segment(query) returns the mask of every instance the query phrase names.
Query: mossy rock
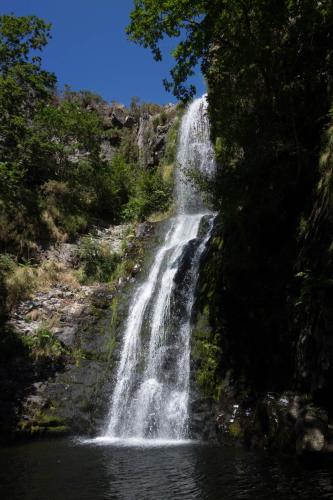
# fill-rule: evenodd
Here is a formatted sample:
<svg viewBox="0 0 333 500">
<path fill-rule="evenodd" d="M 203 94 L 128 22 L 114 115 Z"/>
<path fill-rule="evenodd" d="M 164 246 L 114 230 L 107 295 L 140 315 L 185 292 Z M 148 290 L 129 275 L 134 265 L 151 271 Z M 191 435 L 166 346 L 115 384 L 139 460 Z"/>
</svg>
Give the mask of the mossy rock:
<svg viewBox="0 0 333 500">
<path fill-rule="evenodd" d="M 197 320 L 192 333 L 192 358 L 196 367 L 195 368 L 195 378 L 198 386 L 205 396 L 214 398 L 216 400 L 219 396 L 219 388 L 221 384 L 219 377 L 218 371 L 220 352 L 219 341 L 219 337 L 215 335 L 211 328 L 208 319 L 209 307 L 207 304 L 204 308 L 204 312 L 197 315 Z"/>
<path fill-rule="evenodd" d="M 29 436 L 46 434 L 51 435 L 64 435 L 69 433 L 70 429 L 65 420 L 58 416 L 54 414 L 39 412 L 32 420 L 28 420 L 20 421 L 17 427 L 17 432 L 21 434 L 29 435 Z"/>
<path fill-rule="evenodd" d="M 240 424 L 237 420 L 229 425 L 229 435 L 234 439 L 242 439 L 243 435 L 244 434 Z"/>
</svg>

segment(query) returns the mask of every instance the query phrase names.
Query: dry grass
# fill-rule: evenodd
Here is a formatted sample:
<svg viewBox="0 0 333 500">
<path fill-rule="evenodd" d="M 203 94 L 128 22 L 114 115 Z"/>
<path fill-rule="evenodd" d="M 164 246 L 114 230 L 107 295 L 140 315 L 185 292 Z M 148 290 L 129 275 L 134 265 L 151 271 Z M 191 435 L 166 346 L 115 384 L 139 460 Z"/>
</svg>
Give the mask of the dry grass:
<svg viewBox="0 0 333 500">
<path fill-rule="evenodd" d="M 36 269 L 29 266 L 22 266 L 18 265 L 6 276 L 5 280 L 6 292 L 7 292 L 6 303 L 8 308 L 11 309 L 20 301 L 28 299 L 33 291 L 37 289 L 37 274 Z"/>
<path fill-rule="evenodd" d="M 69 269 L 63 264 L 61 262 L 51 261 L 43 261 L 41 265 L 37 270 L 38 282 L 38 289 L 47 289 L 57 284 L 61 284 L 66 285 L 73 289 L 76 289 L 80 286 L 78 281 L 73 270 Z"/>
<path fill-rule="evenodd" d="M 41 310 L 37 309 L 34 309 L 27 313 L 26 316 L 25 316 L 27 320 L 32 321 L 39 321 L 45 318 Z"/>
<path fill-rule="evenodd" d="M 60 314 L 56 313 L 49 318 L 45 320 L 46 327 L 51 330 L 54 328 L 55 328 L 59 327 L 60 323 Z"/>
<path fill-rule="evenodd" d="M 59 284 L 65 285 L 72 289 L 78 289 L 80 285 L 74 270 L 68 269 L 61 263 L 53 261 L 43 261 L 39 267 L 24 265 L 16 265 L 7 275 L 5 279 L 5 284 L 7 293 L 6 302 L 7 308 L 10 310 L 20 302 L 29 299 L 33 293 L 43 290 L 47 290 Z M 34 319 L 37 313 L 36 311 L 31 311 L 31 320 L 35 321 L 39 318 Z"/>
<path fill-rule="evenodd" d="M 172 163 L 170 164 L 163 165 L 162 170 L 162 177 L 164 182 L 167 183 L 172 184 L 174 175 L 174 164 Z"/>
<path fill-rule="evenodd" d="M 60 323 L 60 314 L 56 313 L 54 314 L 50 317 L 45 315 L 45 312 L 39 309 L 33 309 L 33 310 L 26 314 L 25 318 L 29 321 L 36 322 L 41 322 L 44 326 L 44 327 L 49 329 L 51 330 L 58 327 Z"/>
<path fill-rule="evenodd" d="M 51 210 L 44 210 L 42 214 L 42 219 L 46 225 L 48 229 L 50 235 L 53 240 L 59 242 L 63 242 L 67 240 L 67 234 L 62 232 L 57 226 L 54 219 L 60 215 L 56 212 L 57 213 L 52 213 Z"/>
</svg>

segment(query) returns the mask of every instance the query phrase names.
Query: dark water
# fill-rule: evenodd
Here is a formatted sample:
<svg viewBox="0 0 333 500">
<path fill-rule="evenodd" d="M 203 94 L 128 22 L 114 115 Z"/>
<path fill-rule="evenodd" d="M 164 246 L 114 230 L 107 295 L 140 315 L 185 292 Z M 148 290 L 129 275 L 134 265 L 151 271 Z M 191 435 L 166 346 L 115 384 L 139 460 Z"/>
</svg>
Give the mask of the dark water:
<svg viewBox="0 0 333 500">
<path fill-rule="evenodd" d="M 226 450 L 219 447 L 200 445 L 185 445 L 176 447 L 154 448 L 130 448 L 100 445 L 78 445 L 71 441 L 61 440 L 51 440 L 0 449 L 0 500 L 79 500 L 140 499 L 148 500 L 207 499 L 218 500 L 243 499 L 268 500 L 311 499 L 333 499 L 333 468 L 323 467 L 305 469 L 290 462 L 279 461 L 264 454 L 248 452 L 240 450 Z"/>
</svg>

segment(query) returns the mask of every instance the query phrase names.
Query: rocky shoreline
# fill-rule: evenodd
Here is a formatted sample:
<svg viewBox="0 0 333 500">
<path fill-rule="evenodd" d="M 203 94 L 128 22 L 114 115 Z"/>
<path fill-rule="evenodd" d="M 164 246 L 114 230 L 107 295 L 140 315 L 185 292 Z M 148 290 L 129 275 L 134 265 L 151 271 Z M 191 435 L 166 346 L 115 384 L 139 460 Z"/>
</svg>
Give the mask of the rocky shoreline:
<svg viewBox="0 0 333 500">
<path fill-rule="evenodd" d="M 270 393 L 250 397 L 236 398 L 227 390 L 222 396 L 220 405 L 217 409 L 216 428 L 218 441 L 223 445 L 233 444 L 245 446 L 254 449 L 267 449 L 298 456 L 300 458 L 329 455 L 333 453 L 333 426 L 326 411 L 322 408 L 314 405 L 310 398 L 304 395 L 289 391 L 280 394 Z"/>
</svg>

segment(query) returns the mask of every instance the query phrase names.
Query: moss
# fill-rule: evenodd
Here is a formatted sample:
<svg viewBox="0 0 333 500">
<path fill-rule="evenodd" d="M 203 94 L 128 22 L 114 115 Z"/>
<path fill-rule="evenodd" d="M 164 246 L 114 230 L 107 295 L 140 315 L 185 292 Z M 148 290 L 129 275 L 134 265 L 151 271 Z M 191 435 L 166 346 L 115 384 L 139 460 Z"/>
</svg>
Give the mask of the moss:
<svg viewBox="0 0 333 500">
<path fill-rule="evenodd" d="M 110 307 L 112 312 L 112 316 L 108 328 L 107 337 L 108 335 L 107 348 L 107 360 L 109 364 L 112 363 L 114 353 L 116 349 L 118 344 L 117 337 L 117 330 L 121 321 L 121 316 L 119 313 L 119 297 L 117 296 L 112 299 Z"/>
<path fill-rule="evenodd" d="M 118 343 L 115 336 L 111 336 L 109 339 L 108 344 L 108 357 L 109 361 L 111 359 L 118 344 Z"/>
<path fill-rule="evenodd" d="M 31 435 L 40 435 L 44 434 L 53 435 L 61 435 L 68 434 L 70 430 L 68 426 L 63 425 L 55 426 L 49 426 L 51 427 L 45 426 L 41 426 L 35 425 L 30 428 L 29 433 Z"/>
<path fill-rule="evenodd" d="M 216 220 L 212 237 L 209 243 L 208 250 L 204 258 L 200 271 L 197 291 L 196 304 L 196 314 L 192 339 L 192 354 L 195 364 L 196 369 L 195 373 L 198 386 L 206 396 L 219 400 L 223 386 L 223 378 L 226 374 L 222 371 L 222 323 L 219 319 L 221 315 L 220 307 L 223 302 L 221 295 L 222 288 L 219 276 L 216 270 L 220 268 L 221 264 L 223 240 L 220 235 L 220 221 Z"/>
<path fill-rule="evenodd" d="M 229 425 L 229 433 L 232 438 L 237 439 L 241 438 L 243 434 L 243 432 L 239 422 L 237 420 Z"/>
<path fill-rule="evenodd" d="M 52 434 L 56 435 L 61 434 L 61 435 L 66 434 L 68 434 L 70 430 L 68 426 L 64 425 L 58 425 L 60 426 L 48 427 L 47 426 L 46 431 L 48 434 Z"/>
<path fill-rule="evenodd" d="M 208 318 L 209 314 L 209 307 L 207 303 L 202 314 L 198 314 L 196 325 L 193 331 L 192 338 L 192 356 L 197 366 L 196 373 L 196 381 L 199 387 L 207 397 L 212 397 L 215 399 L 219 399 L 221 381 L 220 381 L 218 372 L 220 353 L 219 340 L 219 336 L 214 334 L 209 324 Z"/>
<path fill-rule="evenodd" d="M 89 358 L 86 352 L 85 352 L 80 348 L 76 347 L 71 351 L 71 355 L 74 361 L 76 366 L 80 366 L 82 360 L 89 359 Z"/>
<path fill-rule="evenodd" d="M 174 168 L 174 163 L 170 163 L 172 164 L 167 164 L 163 165 L 162 170 L 162 177 L 164 181 L 165 182 L 170 184 L 173 182 Z"/>
<path fill-rule="evenodd" d="M 39 413 L 35 420 L 37 425 L 40 427 L 50 428 L 55 427 L 64 426 L 64 420 L 59 417 L 55 415 L 46 414 L 41 412 L 42 413 Z"/>
<path fill-rule="evenodd" d="M 172 205 L 165 211 L 161 211 L 152 213 L 147 219 L 148 222 L 153 223 L 161 222 L 168 219 L 172 216 L 174 215 L 175 209 L 174 205 Z"/>
<path fill-rule="evenodd" d="M 64 419 L 60 417 L 55 414 L 46 413 L 40 410 L 33 418 L 32 420 L 24 421 L 21 420 L 18 424 L 17 428 L 17 432 L 21 434 L 26 434 L 32 436 L 47 434 L 50 435 L 54 435 L 67 434 L 70 430 Z M 52 407 L 51 411 L 55 413 L 55 407 Z"/>
</svg>

